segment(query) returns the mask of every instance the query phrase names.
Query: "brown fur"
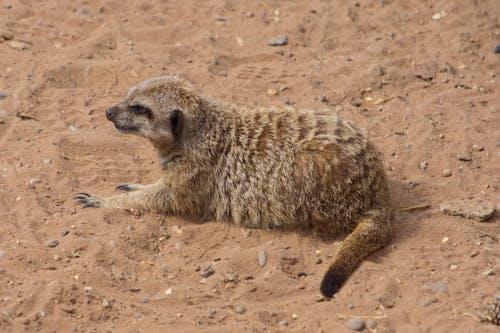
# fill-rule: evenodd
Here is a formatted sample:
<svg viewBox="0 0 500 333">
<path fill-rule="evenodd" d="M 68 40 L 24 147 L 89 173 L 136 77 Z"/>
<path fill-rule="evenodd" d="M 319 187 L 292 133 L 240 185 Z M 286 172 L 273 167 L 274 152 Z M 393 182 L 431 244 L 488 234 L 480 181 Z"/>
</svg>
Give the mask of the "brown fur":
<svg viewBox="0 0 500 333">
<path fill-rule="evenodd" d="M 189 83 L 172 76 L 149 79 L 131 89 L 125 100 L 107 111 L 107 116 L 120 131 L 136 134 L 149 139 L 158 151 L 162 168 L 162 178 L 152 185 L 123 185 L 118 188 L 129 192 L 105 198 L 81 193 L 77 198 L 84 206 L 150 210 L 200 220 L 223 220 L 251 228 L 280 228 L 310 232 L 324 239 L 331 239 L 341 233 L 349 233 L 323 280 L 320 291 L 326 296 L 332 296 L 367 255 L 387 244 L 393 233 L 393 219 L 384 169 L 378 152 L 362 131 L 328 111 L 267 108 L 252 109 L 214 102 L 198 94 Z"/>
</svg>

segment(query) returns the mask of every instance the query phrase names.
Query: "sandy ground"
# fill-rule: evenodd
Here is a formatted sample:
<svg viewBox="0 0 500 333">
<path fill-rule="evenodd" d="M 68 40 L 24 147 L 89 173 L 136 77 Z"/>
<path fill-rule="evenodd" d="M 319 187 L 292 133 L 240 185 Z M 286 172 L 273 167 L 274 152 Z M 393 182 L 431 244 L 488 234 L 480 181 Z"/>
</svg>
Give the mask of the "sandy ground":
<svg viewBox="0 0 500 333">
<path fill-rule="evenodd" d="M 201 1 L 0 1 L 0 91 L 8 95 L 0 103 L 0 332 L 347 332 L 343 317 L 366 316 L 375 319 L 377 325 L 371 332 L 498 332 L 499 327 L 476 320 L 481 306 L 500 292 L 500 213 L 484 223 L 440 214 L 441 201 L 476 197 L 499 205 L 500 185 L 500 55 L 492 52 L 500 40 L 500 4 L 497 0 L 421 1 L 254 1 L 219 0 Z M 328 108 L 368 129 L 384 156 L 396 205 L 400 208 L 429 202 L 431 208 L 397 213 L 398 233 L 391 245 L 367 259 L 332 301 L 317 302 L 319 283 L 341 240 L 329 243 L 291 233 L 243 229 L 215 221 L 200 225 L 171 217 L 146 213 L 140 216 L 119 210 L 80 209 L 71 198 L 81 190 L 98 194 L 112 194 L 116 184 L 154 181 L 160 173 L 153 148 L 143 140 L 117 133 L 105 119 L 104 110 L 120 100 L 130 86 L 147 77 L 176 73 L 193 81 L 201 91 L 218 99 L 246 105 L 283 106 L 287 103 L 310 108 Z M 289 36 L 288 46 L 270 47 L 267 41 L 283 33 Z M 267 253 L 267 264 L 261 268 L 256 257 L 261 248 Z M 210 264 L 215 273 L 203 280 L 199 271 Z M 456 154 L 468 155 L 471 161 L 458 161 Z M 60 243 L 55 247 L 46 246 L 53 238 Z M 443 178 L 442 170 L 449 169 L 453 175 Z M 267 94 L 269 89 L 279 90 L 277 95 Z"/>
</svg>

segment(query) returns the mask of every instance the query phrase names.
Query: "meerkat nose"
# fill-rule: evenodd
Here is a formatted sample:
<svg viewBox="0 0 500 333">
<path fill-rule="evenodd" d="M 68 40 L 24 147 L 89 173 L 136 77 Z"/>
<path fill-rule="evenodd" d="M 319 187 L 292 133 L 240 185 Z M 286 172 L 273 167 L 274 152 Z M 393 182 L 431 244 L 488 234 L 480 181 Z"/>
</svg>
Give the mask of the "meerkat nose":
<svg viewBox="0 0 500 333">
<path fill-rule="evenodd" d="M 112 120 L 112 119 L 114 116 L 114 112 L 112 108 L 110 108 L 106 110 L 106 116 L 108 120 Z"/>
</svg>

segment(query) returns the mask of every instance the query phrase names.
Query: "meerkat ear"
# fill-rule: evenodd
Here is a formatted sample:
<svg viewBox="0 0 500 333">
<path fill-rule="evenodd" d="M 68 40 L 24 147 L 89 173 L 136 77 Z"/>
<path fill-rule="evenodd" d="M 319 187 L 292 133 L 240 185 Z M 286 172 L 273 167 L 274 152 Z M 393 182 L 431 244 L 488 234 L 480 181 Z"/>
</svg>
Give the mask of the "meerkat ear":
<svg viewBox="0 0 500 333">
<path fill-rule="evenodd" d="M 179 138 L 182 132 L 183 127 L 184 123 L 184 116 L 182 111 L 177 109 L 176 109 L 174 110 L 173 110 L 169 119 L 170 123 L 171 130 L 175 138 Z"/>
</svg>

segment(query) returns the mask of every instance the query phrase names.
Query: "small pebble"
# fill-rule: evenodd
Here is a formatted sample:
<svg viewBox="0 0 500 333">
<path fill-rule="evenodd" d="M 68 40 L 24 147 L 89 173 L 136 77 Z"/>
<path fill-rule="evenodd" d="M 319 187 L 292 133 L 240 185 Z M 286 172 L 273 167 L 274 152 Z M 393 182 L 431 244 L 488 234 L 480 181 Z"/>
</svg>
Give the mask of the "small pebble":
<svg viewBox="0 0 500 333">
<path fill-rule="evenodd" d="M 353 100 L 351 104 L 355 107 L 361 107 L 362 103 L 362 101 L 360 99 L 357 98 L 353 99 Z"/>
<path fill-rule="evenodd" d="M 208 309 L 207 312 L 208 316 L 212 317 L 213 316 L 216 314 L 216 310 L 214 309 Z"/>
<path fill-rule="evenodd" d="M 385 69 L 381 66 L 379 65 L 375 65 L 372 69 L 373 74 L 377 76 L 383 76 L 385 73 Z"/>
<path fill-rule="evenodd" d="M 454 264 L 451 264 L 450 266 L 450 270 L 454 271 L 455 270 L 459 267 L 458 266 Z"/>
<path fill-rule="evenodd" d="M 430 297 L 425 299 L 419 304 L 424 307 L 435 303 L 438 302 L 438 298 L 436 297 Z"/>
<path fill-rule="evenodd" d="M 276 96 L 278 94 L 278 90 L 273 88 L 269 88 L 266 93 L 268 94 L 266 95 L 272 96 Z"/>
<path fill-rule="evenodd" d="M 91 15 L 90 11 L 87 9 L 83 7 L 80 7 L 75 10 L 76 15 L 77 14 L 84 15 Z"/>
<path fill-rule="evenodd" d="M 373 319 L 368 319 L 365 324 L 368 329 L 375 329 L 375 328 L 377 325 L 377 321 Z"/>
<path fill-rule="evenodd" d="M 79 130 L 76 126 L 72 125 L 69 125 L 68 128 L 69 131 L 74 133 L 78 131 Z"/>
<path fill-rule="evenodd" d="M 173 294 L 173 289 L 172 288 L 168 288 L 165 292 L 166 295 L 168 296 Z"/>
<path fill-rule="evenodd" d="M 59 245 L 59 241 L 56 239 L 51 239 L 53 240 L 49 240 L 47 243 L 47 246 L 53 248 Z"/>
<path fill-rule="evenodd" d="M 201 277 L 206 278 L 214 274 L 215 272 L 211 265 L 208 266 L 201 270 L 200 275 Z"/>
<path fill-rule="evenodd" d="M 288 36 L 286 35 L 281 35 L 276 38 L 269 41 L 268 40 L 268 45 L 271 46 L 282 46 L 287 44 L 288 42 Z"/>
<path fill-rule="evenodd" d="M 447 16 L 447 13 L 445 11 L 442 11 L 438 12 L 432 15 L 432 20 L 439 20 Z"/>
<path fill-rule="evenodd" d="M 463 161 L 468 162 L 472 161 L 472 157 L 468 154 L 464 153 L 458 153 L 456 156 L 456 157 L 459 161 Z"/>
<path fill-rule="evenodd" d="M 323 95 L 323 96 L 320 97 L 320 102 L 324 103 L 328 103 L 328 99 L 327 97 Z"/>
<path fill-rule="evenodd" d="M 316 264 L 321 264 L 323 262 L 322 258 L 318 257 L 317 257 L 315 261 Z"/>
<path fill-rule="evenodd" d="M 102 307 L 105 308 L 111 308 L 112 306 L 110 302 L 106 299 L 103 299 L 102 302 Z"/>
<path fill-rule="evenodd" d="M 30 46 L 30 44 L 24 42 L 18 41 L 17 41 L 11 40 L 13 41 L 9 41 L 8 45 L 13 49 L 18 50 L 24 50 L 29 48 Z"/>
<path fill-rule="evenodd" d="M 41 183 L 41 180 L 37 178 L 34 178 L 30 180 L 28 184 L 29 188 L 33 189 L 37 186 L 36 185 Z"/>
<path fill-rule="evenodd" d="M 261 249 L 258 253 L 258 262 L 261 267 L 264 267 L 267 261 L 267 256 L 265 251 Z"/>
<path fill-rule="evenodd" d="M 445 177 L 450 177 L 452 175 L 452 171 L 449 169 L 444 169 L 442 172 L 442 176 Z"/>
<path fill-rule="evenodd" d="M 320 295 L 316 296 L 315 295 L 314 300 L 317 302 L 322 302 L 326 300 L 326 298 L 324 296 Z"/>
<path fill-rule="evenodd" d="M 433 291 L 433 292 L 442 293 L 447 293 L 448 291 L 448 284 L 444 282 L 437 282 L 435 283 L 428 283 L 425 285 L 424 286 L 425 289 L 429 289 Z"/>
<path fill-rule="evenodd" d="M 141 303 L 148 303 L 151 301 L 147 298 L 143 298 L 141 301 Z"/>
<path fill-rule="evenodd" d="M 292 313 L 292 319 L 296 319 L 294 320 L 298 319 L 299 315 L 298 317 L 298 314 L 294 313 L 293 315 Z"/>
<path fill-rule="evenodd" d="M 237 313 L 240 314 L 244 314 L 246 312 L 246 308 L 242 306 L 238 306 L 233 310 Z"/>
<path fill-rule="evenodd" d="M 498 54 L 500 54 L 500 44 L 498 45 L 493 49 L 493 53 Z"/>
<path fill-rule="evenodd" d="M 279 322 L 279 326 L 281 327 L 285 327 L 288 326 L 288 322 L 285 320 L 283 320 Z"/>
<path fill-rule="evenodd" d="M 5 93 L 0 91 L 0 100 L 1 100 L 5 99 L 8 95 Z"/>
<path fill-rule="evenodd" d="M 477 256 L 477 254 L 478 256 L 480 252 L 478 250 L 474 250 L 468 255 L 472 258 L 473 258 Z"/>
<path fill-rule="evenodd" d="M 68 230 L 64 230 L 61 232 L 61 236 L 63 236 L 63 237 L 69 234 L 71 232 Z"/>
<path fill-rule="evenodd" d="M 478 145 L 474 145 L 472 146 L 473 150 L 480 152 L 480 151 L 484 151 L 484 147 L 482 147 Z"/>
<path fill-rule="evenodd" d="M 483 274 L 481 275 L 486 276 L 495 275 L 495 273 L 494 268 L 492 268 L 487 270 L 481 273 Z"/>
<path fill-rule="evenodd" d="M 424 161 L 419 164 L 419 168 L 423 170 L 427 169 L 428 165 L 428 162 Z"/>
<path fill-rule="evenodd" d="M 354 305 L 349 303 L 347 306 L 347 308 L 352 309 L 355 307 Z"/>
<path fill-rule="evenodd" d="M 362 319 L 357 317 L 353 317 L 346 320 L 345 323 L 346 327 L 352 330 L 357 331 L 361 331 L 365 328 L 365 324 L 363 320 Z"/>
</svg>

